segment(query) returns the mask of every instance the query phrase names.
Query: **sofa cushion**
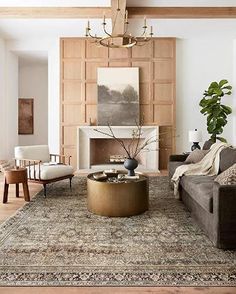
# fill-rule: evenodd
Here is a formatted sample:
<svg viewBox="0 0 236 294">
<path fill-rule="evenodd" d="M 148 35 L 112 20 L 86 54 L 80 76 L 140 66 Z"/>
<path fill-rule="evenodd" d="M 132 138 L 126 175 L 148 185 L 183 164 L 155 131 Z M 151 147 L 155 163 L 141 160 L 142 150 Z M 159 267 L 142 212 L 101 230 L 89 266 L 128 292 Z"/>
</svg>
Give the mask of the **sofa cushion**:
<svg viewBox="0 0 236 294">
<path fill-rule="evenodd" d="M 56 178 L 62 177 L 73 174 L 74 170 L 72 166 L 60 164 L 61 165 L 42 165 L 44 164 L 40 165 L 40 179 L 43 180 L 50 180 Z M 32 165 L 29 172 L 29 167 L 27 168 L 28 170 L 28 177 L 32 179 L 34 179 L 34 168 Z M 37 165 L 35 168 L 35 178 L 38 179 L 39 179 L 39 169 Z"/>
<path fill-rule="evenodd" d="M 210 148 L 210 147 L 215 143 L 210 140 L 207 141 L 206 140 L 202 148 L 204 150 L 209 150 Z"/>
<path fill-rule="evenodd" d="M 236 184 L 236 163 L 234 164 L 226 170 L 218 175 L 215 179 L 215 181 L 219 183 L 221 185 L 232 185 Z"/>
<path fill-rule="evenodd" d="M 236 163 L 236 148 L 233 148 L 229 147 L 224 149 L 220 152 L 220 164 L 219 168 L 220 172 L 222 172 L 226 170 L 235 163 Z"/>
<path fill-rule="evenodd" d="M 49 162 L 50 160 L 50 156 L 49 149 L 48 145 L 34 145 L 32 146 L 19 146 L 15 147 L 15 158 L 18 159 L 25 159 L 40 160 L 43 162 Z"/>
<path fill-rule="evenodd" d="M 202 160 L 204 157 L 209 151 L 210 150 L 203 150 L 195 149 L 195 150 L 191 152 L 187 158 L 184 163 L 186 164 L 187 163 L 196 163 Z"/>
<path fill-rule="evenodd" d="M 183 176 L 180 181 L 180 183 L 182 187 L 199 205 L 207 211 L 211 212 L 212 214 L 213 210 L 213 190 L 214 180 L 217 176 Z"/>
</svg>

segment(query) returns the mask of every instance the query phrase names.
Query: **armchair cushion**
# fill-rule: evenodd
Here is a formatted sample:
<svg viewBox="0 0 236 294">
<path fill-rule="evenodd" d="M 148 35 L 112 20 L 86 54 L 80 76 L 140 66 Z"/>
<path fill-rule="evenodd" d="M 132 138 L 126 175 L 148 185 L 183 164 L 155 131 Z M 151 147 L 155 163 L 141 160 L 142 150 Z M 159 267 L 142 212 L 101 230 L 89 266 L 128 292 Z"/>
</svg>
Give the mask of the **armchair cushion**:
<svg viewBox="0 0 236 294">
<path fill-rule="evenodd" d="M 40 160 L 43 162 L 49 162 L 50 160 L 49 146 L 47 145 L 35 145 L 31 146 L 19 146 L 15 147 L 15 158 L 18 159 L 25 159 Z"/>
<path fill-rule="evenodd" d="M 40 180 L 38 179 L 45 180 L 49 180 L 62 177 L 73 174 L 74 170 L 72 166 L 68 165 L 58 164 L 60 165 L 45 165 L 41 164 L 40 167 L 40 178 L 39 175 L 39 169 L 38 164 L 35 168 L 35 179 Z M 28 177 L 32 179 L 34 179 L 34 167 L 32 166 L 28 167 L 27 166 L 28 172 Z M 30 172 L 29 170 L 30 167 Z"/>
</svg>

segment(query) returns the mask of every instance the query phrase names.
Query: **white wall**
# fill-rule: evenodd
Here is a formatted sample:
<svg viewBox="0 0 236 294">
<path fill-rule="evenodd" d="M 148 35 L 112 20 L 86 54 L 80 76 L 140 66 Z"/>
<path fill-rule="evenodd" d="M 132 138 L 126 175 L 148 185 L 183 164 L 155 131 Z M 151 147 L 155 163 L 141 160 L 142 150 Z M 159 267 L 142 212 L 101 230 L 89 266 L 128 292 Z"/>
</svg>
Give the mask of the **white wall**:
<svg viewBox="0 0 236 294">
<path fill-rule="evenodd" d="M 48 144 L 48 68 L 47 64 L 26 63 L 26 65 L 22 64 L 19 68 L 19 98 L 34 98 L 34 133 L 31 135 L 19 135 L 19 145 L 27 145 Z"/>
<path fill-rule="evenodd" d="M 8 45 L 11 50 L 17 52 L 18 54 L 23 51 L 48 51 L 48 142 L 51 153 L 60 153 L 60 81 L 60 74 L 59 67 L 60 69 L 59 48 L 59 38 L 41 39 L 31 39 L 16 41 L 12 40 L 8 41 Z"/>
<path fill-rule="evenodd" d="M 176 112 L 177 116 L 177 134 L 178 136 L 176 140 L 177 146 L 177 152 L 188 151 L 192 144 L 188 142 L 188 130 L 197 128 L 203 131 L 203 141 L 207 140 L 209 136 L 206 129 L 206 117 L 199 113 L 201 109 L 199 105 L 203 93 L 212 81 L 219 81 L 222 79 L 227 79 L 232 86 L 234 80 L 233 73 L 236 66 L 233 62 L 234 51 L 233 48 L 233 40 L 228 38 L 221 37 L 219 42 L 219 38 L 205 38 L 201 39 L 197 38 L 187 39 L 181 39 L 177 40 L 177 54 L 176 58 L 177 62 L 176 70 L 177 84 L 176 102 L 177 106 Z M 235 112 L 229 116 L 228 123 L 224 129 L 224 133 L 221 135 L 224 137 L 232 144 L 235 139 L 234 124 L 233 120 L 235 120 Z M 232 106 L 235 96 L 235 92 L 234 95 L 223 98 L 222 102 L 227 105 Z"/>
<path fill-rule="evenodd" d="M 0 159 L 2 159 L 6 158 L 6 142 L 5 138 L 6 134 L 6 97 L 5 99 L 6 92 L 5 94 L 6 88 L 6 84 L 5 61 L 5 44 L 4 40 L 0 39 Z"/>
<path fill-rule="evenodd" d="M 18 116 L 17 112 L 18 92 L 18 57 L 8 50 L 5 42 L 0 39 L 0 159 L 11 159 L 14 155 L 14 148 L 18 143 L 18 134 L 17 136 L 18 128 L 18 124 L 17 120 Z"/>
</svg>

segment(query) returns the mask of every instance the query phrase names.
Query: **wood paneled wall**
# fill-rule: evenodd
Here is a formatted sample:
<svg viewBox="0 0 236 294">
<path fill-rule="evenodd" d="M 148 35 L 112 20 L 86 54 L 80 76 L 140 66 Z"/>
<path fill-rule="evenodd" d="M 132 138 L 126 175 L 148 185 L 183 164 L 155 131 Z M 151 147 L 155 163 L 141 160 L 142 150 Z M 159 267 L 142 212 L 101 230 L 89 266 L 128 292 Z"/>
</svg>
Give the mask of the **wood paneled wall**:
<svg viewBox="0 0 236 294">
<path fill-rule="evenodd" d="M 140 115 L 144 117 L 144 121 L 145 125 L 156 125 L 160 126 L 160 169 L 167 169 L 168 155 L 175 151 L 175 91 L 176 78 L 175 69 L 175 38 L 155 38 L 143 46 L 136 46 L 130 49 L 110 49 L 103 47 L 99 47 L 90 40 L 83 38 L 63 38 L 61 41 L 61 150 L 63 154 L 69 154 L 73 156 L 73 164 L 76 168 L 76 127 L 79 125 L 96 125 L 97 121 L 97 67 L 140 67 Z"/>
</svg>

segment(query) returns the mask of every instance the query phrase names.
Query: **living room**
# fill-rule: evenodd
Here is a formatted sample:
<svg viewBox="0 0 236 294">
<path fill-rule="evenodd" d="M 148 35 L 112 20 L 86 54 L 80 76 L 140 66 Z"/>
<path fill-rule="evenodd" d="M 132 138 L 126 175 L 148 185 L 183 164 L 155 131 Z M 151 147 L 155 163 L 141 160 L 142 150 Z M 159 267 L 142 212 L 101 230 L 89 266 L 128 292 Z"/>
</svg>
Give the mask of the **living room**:
<svg viewBox="0 0 236 294">
<path fill-rule="evenodd" d="M 236 248 L 235 214 L 236 104 L 234 90 L 236 83 L 236 4 L 234 0 L 196 1 L 139 1 L 135 0 L 65 1 L 15 1 L 0 2 L 0 152 L 1 170 L 0 175 L 2 199 L 0 206 L 1 236 L 0 293 L 20 293 L 28 289 L 37 293 L 42 285 L 48 291 L 65 291 L 73 293 L 144 293 L 148 291 L 152 293 L 196 293 L 234 293 L 236 284 L 235 276 Z"/>
</svg>

